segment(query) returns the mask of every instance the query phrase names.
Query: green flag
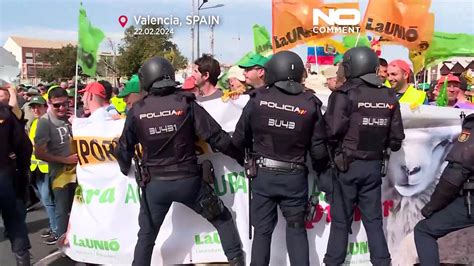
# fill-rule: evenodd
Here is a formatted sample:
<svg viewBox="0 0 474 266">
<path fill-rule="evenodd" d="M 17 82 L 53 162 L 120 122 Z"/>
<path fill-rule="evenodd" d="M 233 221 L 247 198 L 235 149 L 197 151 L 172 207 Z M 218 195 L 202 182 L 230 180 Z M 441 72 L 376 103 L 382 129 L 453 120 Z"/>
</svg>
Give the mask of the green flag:
<svg viewBox="0 0 474 266">
<path fill-rule="evenodd" d="M 469 34 L 457 33 L 458 34 L 439 32 L 435 32 L 429 47 L 424 56 L 425 58 L 425 65 L 430 66 L 434 65 L 451 57 L 461 56 L 470 57 L 474 56 L 474 35 Z"/>
<path fill-rule="evenodd" d="M 95 76 L 96 72 L 97 64 L 97 53 L 99 45 L 105 36 L 102 30 L 91 25 L 91 24 L 87 17 L 86 12 L 81 4 L 79 12 L 79 30 L 78 37 L 79 35 L 78 58 L 78 63 L 81 68 L 83 73 L 89 76 Z"/>
<path fill-rule="evenodd" d="M 269 33 L 265 27 L 257 24 L 256 24 L 254 25 L 253 25 L 254 49 L 256 53 L 266 56 L 270 54 L 272 51 L 272 45 Z"/>
<path fill-rule="evenodd" d="M 436 100 L 436 105 L 439 106 L 446 106 L 448 105 L 448 101 L 447 88 L 448 78 L 446 77 L 442 87 L 439 92 L 439 94 Z"/>
<path fill-rule="evenodd" d="M 370 48 L 371 46 L 370 42 L 367 37 L 366 35 L 362 35 L 362 33 L 359 37 L 359 40 L 357 41 L 357 35 L 348 35 L 343 37 L 343 46 L 349 49 L 355 47 L 357 42 L 357 47 L 365 46 Z"/>
</svg>

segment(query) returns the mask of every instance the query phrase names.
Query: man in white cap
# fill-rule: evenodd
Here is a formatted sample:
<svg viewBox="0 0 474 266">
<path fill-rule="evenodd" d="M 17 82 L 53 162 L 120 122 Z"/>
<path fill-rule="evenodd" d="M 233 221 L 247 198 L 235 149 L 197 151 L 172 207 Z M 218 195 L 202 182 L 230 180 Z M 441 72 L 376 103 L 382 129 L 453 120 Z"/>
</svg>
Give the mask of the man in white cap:
<svg viewBox="0 0 474 266">
<path fill-rule="evenodd" d="M 327 81 L 327 86 L 331 91 L 335 91 L 336 90 L 338 86 L 336 85 L 337 83 L 337 73 L 338 67 L 336 66 L 329 66 L 329 67 L 323 70 L 322 73 L 323 74 Z"/>
<path fill-rule="evenodd" d="M 247 86 L 245 82 L 246 79 L 244 75 L 244 69 L 243 69 L 238 66 L 234 66 L 229 69 L 228 75 L 228 79 L 230 86 L 231 91 L 234 92 L 243 93 L 247 90 Z"/>
</svg>

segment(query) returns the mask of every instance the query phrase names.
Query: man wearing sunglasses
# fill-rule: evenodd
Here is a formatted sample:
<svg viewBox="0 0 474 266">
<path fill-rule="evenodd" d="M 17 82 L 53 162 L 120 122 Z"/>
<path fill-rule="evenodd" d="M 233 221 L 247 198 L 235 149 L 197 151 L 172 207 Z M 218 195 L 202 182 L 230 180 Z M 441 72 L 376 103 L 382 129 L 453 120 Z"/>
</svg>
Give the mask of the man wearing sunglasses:
<svg viewBox="0 0 474 266">
<path fill-rule="evenodd" d="M 51 179 L 55 205 L 56 229 L 45 241 L 46 244 L 52 245 L 56 243 L 59 237 L 66 232 L 69 215 L 72 205 L 74 193 L 76 186 L 75 175 L 69 173 L 78 162 L 78 158 L 77 153 L 73 152 L 71 143 L 72 141 L 70 126 L 68 119 L 70 115 L 69 109 L 68 92 L 60 87 L 54 87 L 48 93 L 48 99 L 49 111 L 38 120 L 36 135 L 34 140 L 35 144 L 34 148 L 37 159 L 48 162 L 49 172 Z"/>
</svg>

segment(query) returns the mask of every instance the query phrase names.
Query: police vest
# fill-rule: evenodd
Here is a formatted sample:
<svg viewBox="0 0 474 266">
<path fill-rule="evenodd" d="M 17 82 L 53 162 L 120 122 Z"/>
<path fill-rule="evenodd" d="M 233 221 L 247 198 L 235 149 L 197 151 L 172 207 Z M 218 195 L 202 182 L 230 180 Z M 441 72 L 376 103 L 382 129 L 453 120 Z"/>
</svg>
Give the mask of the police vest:
<svg viewBox="0 0 474 266">
<path fill-rule="evenodd" d="M 304 163 L 306 152 L 308 151 L 314 126 L 318 119 L 322 118 L 318 116 L 319 110 L 318 100 L 311 92 L 306 92 L 296 95 L 285 94 L 276 87 L 271 87 L 267 89 L 261 89 L 255 92 L 251 100 L 253 104 L 252 112 L 250 122 L 253 138 L 253 151 L 258 154 L 271 159 L 289 162 L 300 163 Z"/>
<path fill-rule="evenodd" d="M 385 87 L 379 88 L 367 85 L 362 80 L 354 80 L 351 82 L 346 82 L 340 90 L 349 97 L 351 105 L 348 110 L 350 120 L 348 129 L 343 139 L 342 146 L 344 153 L 353 159 L 372 160 L 382 159 L 383 155 L 383 150 L 387 148 L 391 126 L 398 126 L 402 127 L 402 125 L 392 125 L 392 116 L 398 107 L 397 103 L 397 99 L 393 90 Z"/>
<path fill-rule="evenodd" d="M 470 115 L 466 117 L 463 123 L 463 127 L 461 133 L 458 138 L 454 140 L 453 147 L 446 157 L 447 161 L 459 164 L 474 173 L 474 135 L 473 137 L 474 129 L 474 114 L 470 114 Z"/>
<path fill-rule="evenodd" d="M 188 112 L 191 112 L 189 99 L 179 94 L 172 94 L 164 96 L 147 96 L 135 104 L 132 110 L 132 115 L 135 121 L 136 131 L 138 139 L 143 148 L 143 161 L 145 166 L 167 166 L 177 164 L 186 161 L 197 160 L 195 152 L 195 133 L 192 116 L 188 119 Z M 174 134 L 176 134 L 171 141 L 162 149 L 165 144 Z"/>
<path fill-rule="evenodd" d="M 48 163 L 43 161 L 36 158 L 33 151 L 31 158 L 30 172 L 34 172 L 37 167 L 40 171 L 40 172 L 45 174 L 49 172 L 48 165 Z M 34 138 L 35 138 L 38 120 L 39 119 L 35 118 L 32 123 L 30 128 L 29 137 L 32 143 L 34 143 Z"/>
<path fill-rule="evenodd" d="M 400 103 L 412 104 L 421 105 L 425 102 L 426 96 L 426 92 L 417 89 L 412 86 L 414 85 L 409 85 L 408 89 L 407 89 L 403 95 L 399 100 Z"/>
</svg>

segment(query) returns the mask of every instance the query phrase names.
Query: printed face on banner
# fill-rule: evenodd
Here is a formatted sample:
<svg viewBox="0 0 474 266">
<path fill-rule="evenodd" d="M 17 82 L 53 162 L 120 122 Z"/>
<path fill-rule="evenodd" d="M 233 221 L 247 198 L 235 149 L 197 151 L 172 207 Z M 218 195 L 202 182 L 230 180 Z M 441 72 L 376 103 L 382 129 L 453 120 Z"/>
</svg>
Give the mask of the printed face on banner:
<svg viewBox="0 0 474 266">
<path fill-rule="evenodd" d="M 408 197 L 420 194 L 426 192 L 428 188 L 436 183 L 444 167 L 443 163 L 451 145 L 454 135 L 449 132 L 442 134 L 433 134 L 432 130 L 418 130 L 412 134 L 407 134 L 401 150 L 392 154 L 390 160 L 388 177 L 393 184 L 399 195 Z"/>
</svg>

